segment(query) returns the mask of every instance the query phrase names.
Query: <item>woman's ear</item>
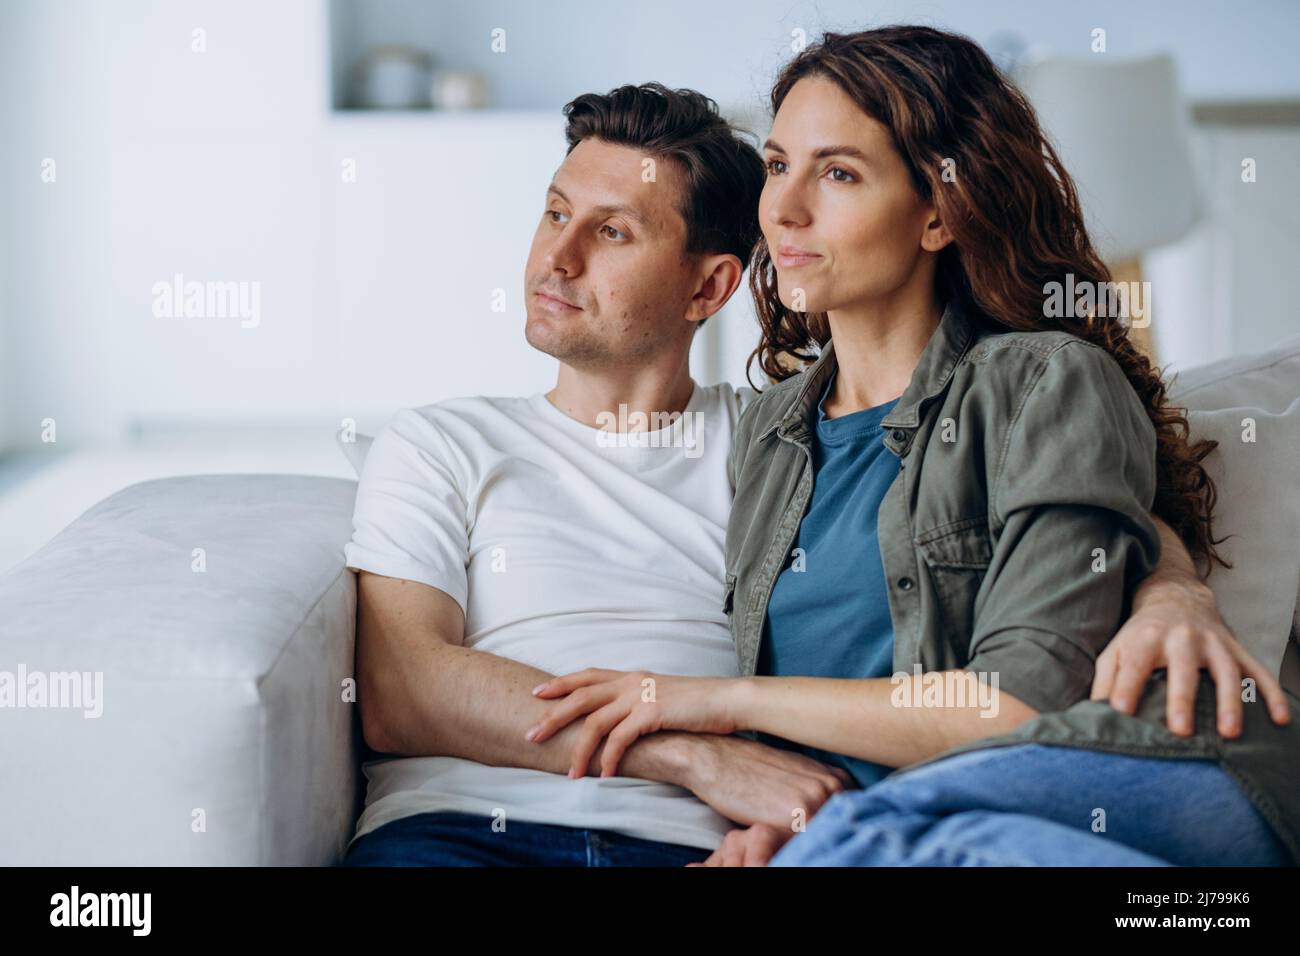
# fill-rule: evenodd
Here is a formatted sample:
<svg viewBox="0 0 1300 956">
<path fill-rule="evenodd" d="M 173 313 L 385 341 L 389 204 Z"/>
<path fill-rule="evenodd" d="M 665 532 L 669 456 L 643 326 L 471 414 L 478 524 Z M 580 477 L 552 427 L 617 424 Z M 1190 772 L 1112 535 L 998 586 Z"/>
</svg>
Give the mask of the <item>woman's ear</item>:
<svg viewBox="0 0 1300 956">
<path fill-rule="evenodd" d="M 934 207 L 930 207 L 928 212 L 929 216 L 921 241 L 922 248 L 927 251 L 936 253 L 940 251 L 953 241 L 953 236 Z"/>
</svg>

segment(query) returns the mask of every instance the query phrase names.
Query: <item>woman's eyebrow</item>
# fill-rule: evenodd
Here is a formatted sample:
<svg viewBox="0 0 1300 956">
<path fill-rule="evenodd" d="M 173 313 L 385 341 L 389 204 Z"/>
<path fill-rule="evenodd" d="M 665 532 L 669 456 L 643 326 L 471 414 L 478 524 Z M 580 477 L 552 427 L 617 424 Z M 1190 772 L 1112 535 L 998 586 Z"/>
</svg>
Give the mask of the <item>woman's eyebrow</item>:
<svg viewBox="0 0 1300 956">
<path fill-rule="evenodd" d="M 873 161 L 867 154 L 857 147 L 849 145 L 834 145 L 817 148 L 811 155 L 815 159 L 824 158 L 834 156 L 845 156 L 854 158 L 868 165 L 874 165 Z M 767 139 L 762 148 L 785 154 L 786 150 L 773 140 Z"/>
</svg>

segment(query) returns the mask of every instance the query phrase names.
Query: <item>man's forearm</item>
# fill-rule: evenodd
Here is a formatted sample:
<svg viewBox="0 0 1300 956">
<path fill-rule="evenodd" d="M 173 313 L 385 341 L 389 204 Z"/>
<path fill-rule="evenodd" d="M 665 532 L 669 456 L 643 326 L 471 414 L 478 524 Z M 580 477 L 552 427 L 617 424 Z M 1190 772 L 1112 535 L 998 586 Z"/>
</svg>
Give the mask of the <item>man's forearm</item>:
<svg viewBox="0 0 1300 956">
<path fill-rule="evenodd" d="M 419 663 L 401 668 L 371 691 L 385 696 L 381 738 L 384 751 L 404 756 L 456 756 L 495 766 L 521 767 L 563 774 L 569 769 L 573 740 L 582 726 L 578 722 L 541 744 L 527 741 L 524 735 L 555 703 L 534 698 L 530 690 L 554 675 L 514 660 L 460 646 L 440 643 L 430 647 Z M 687 734 L 668 732 L 647 736 L 636 743 L 620 766 L 622 775 L 679 784 L 684 778 Z M 589 773 L 599 774 L 599 749 L 589 766 Z"/>
</svg>

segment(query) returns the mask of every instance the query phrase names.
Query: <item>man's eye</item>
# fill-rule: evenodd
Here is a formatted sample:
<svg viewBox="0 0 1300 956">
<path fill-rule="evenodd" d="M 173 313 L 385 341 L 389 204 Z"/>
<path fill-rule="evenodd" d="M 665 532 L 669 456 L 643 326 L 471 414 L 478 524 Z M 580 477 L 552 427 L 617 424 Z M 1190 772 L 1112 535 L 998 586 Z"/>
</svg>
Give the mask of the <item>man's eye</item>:
<svg viewBox="0 0 1300 956">
<path fill-rule="evenodd" d="M 602 230 L 608 230 L 608 234 L 612 233 L 611 238 L 626 238 L 626 235 L 620 231 L 609 225 L 602 226 Z"/>
<path fill-rule="evenodd" d="M 559 220 L 554 217 L 560 216 L 564 216 L 565 214 L 557 210 L 549 210 L 545 213 L 550 218 L 551 222 L 559 224 Z"/>
<path fill-rule="evenodd" d="M 766 164 L 769 174 L 778 174 L 784 171 L 785 162 L 778 160 L 771 160 Z M 777 169 L 774 167 L 782 167 L 781 169 Z"/>
</svg>

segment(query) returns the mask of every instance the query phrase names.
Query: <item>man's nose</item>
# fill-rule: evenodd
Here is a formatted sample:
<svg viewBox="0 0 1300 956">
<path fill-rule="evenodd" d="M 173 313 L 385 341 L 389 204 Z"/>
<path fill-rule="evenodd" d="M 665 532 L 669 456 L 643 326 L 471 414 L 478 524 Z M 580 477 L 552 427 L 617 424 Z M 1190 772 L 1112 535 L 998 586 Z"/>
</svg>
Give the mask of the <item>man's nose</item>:
<svg viewBox="0 0 1300 956">
<path fill-rule="evenodd" d="M 549 271 L 561 273 L 569 277 L 577 276 L 582 272 L 584 251 L 571 229 L 565 229 L 550 245 L 545 260 Z"/>
</svg>

